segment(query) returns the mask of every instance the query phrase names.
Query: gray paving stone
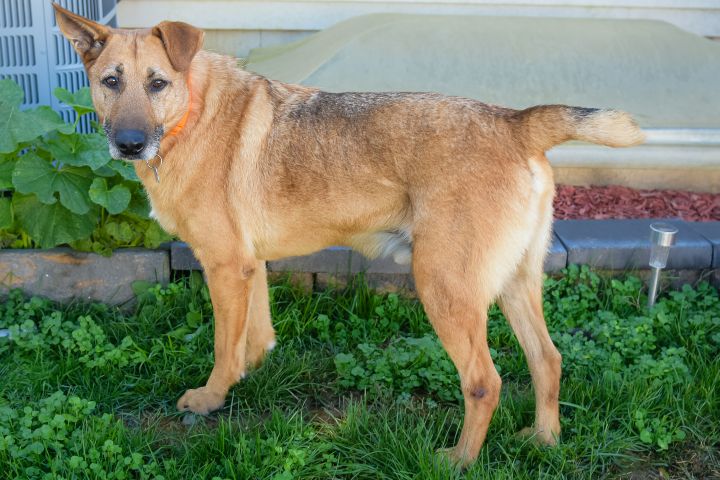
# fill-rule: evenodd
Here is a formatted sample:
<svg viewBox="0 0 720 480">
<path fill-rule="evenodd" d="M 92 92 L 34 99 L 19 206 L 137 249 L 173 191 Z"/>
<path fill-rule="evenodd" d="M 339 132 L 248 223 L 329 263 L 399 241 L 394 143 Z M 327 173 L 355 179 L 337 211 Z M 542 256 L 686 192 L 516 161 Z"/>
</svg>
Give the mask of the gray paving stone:
<svg viewBox="0 0 720 480">
<path fill-rule="evenodd" d="M 708 240 L 713 246 L 713 255 L 712 268 L 720 268 L 720 222 L 716 221 L 714 222 L 686 222 L 687 225 Z"/>
<path fill-rule="evenodd" d="M 58 301 L 65 302 L 77 299 L 115 304 L 121 304 L 133 299 L 132 283 L 136 281 L 167 283 L 170 275 L 169 254 L 164 250 L 128 249 L 116 250 L 110 258 L 95 254 L 80 252 L 67 248 L 57 248 L 48 250 L 10 250 L 0 251 L 0 296 L 5 295 L 10 289 L 19 288 L 29 294 L 43 296 Z"/>
<path fill-rule="evenodd" d="M 202 267 L 190 248 L 185 242 L 180 242 L 176 241 L 171 243 L 170 248 L 170 254 L 171 268 L 174 270 L 202 270 Z"/>
<path fill-rule="evenodd" d="M 551 245 L 545 260 L 544 271 L 548 273 L 560 271 L 567 266 L 567 252 L 565 247 L 557 236 L 553 233 L 551 241 Z"/>
<path fill-rule="evenodd" d="M 649 225 L 654 222 L 663 220 L 646 220 L 564 220 L 555 222 L 554 227 L 555 233 L 566 247 L 568 254 L 568 264 L 586 264 L 597 268 L 616 269 L 647 269 L 651 244 Z M 668 262 L 668 268 L 677 269 L 696 269 L 709 268 L 712 261 L 712 244 L 683 221 L 668 221 L 679 228 L 675 245 L 671 250 Z"/>
<path fill-rule="evenodd" d="M 268 268 L 270 271 L 326 273 L 345 273 L 359 271 L 359 264 L 362 260 L 357 256 L 353 256 L 350 249 L 342 247 L 333 247 L 305 256 L 290 257 L 283 259 L 268 262 Z"/>
</svg>

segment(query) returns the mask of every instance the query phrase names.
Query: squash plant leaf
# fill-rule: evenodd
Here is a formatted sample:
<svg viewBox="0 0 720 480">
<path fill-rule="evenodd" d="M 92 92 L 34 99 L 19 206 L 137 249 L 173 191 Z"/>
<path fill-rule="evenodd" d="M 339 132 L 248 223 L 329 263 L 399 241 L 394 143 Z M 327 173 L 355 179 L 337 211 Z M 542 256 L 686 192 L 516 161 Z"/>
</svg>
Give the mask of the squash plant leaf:
<svg viewBox="0 0 720 480">
<path fill-rule="evenodd" d="M 129 180 L 139 182 L 139 179 L 136 173 L 135 169 L 134 164 L 127 161 L 117 160 L 111 160 L 107 165 L 122 176 L 125 180 Z"/>
<path fill-rule="evenodd" d="M 60 101 L 73 108 L 78 115 L 90 113 L 94 111 L 90 90 L 87 86 L 77 90 L 74 94 L 67 90 L 61 87 L 57 87 L 54 91 L 54 94 Z"/>
<path fill-rule="evenodd" d="M 0 190 L 5 189 L 13 189 L 12 178 L 12 173 L 14 169 L 15 165 L 15 160 L 13 156 L 0 154 Z"/>
<path fill-rule="evenodd" d="M 62 244 L 71 242 L 88 237 L 96 226 L 96 212 L 83 215 L 76 215 L 59 203 L 47 205 L 39 201 L 35 195 L 25 196 L 15 195 L 13 202 L 17 218 L 22 228 L 43 248 L 49 248 Z"/>
<path fill-rule="evenodd" d="M 95 178 L 90 186 L 89 193 L 90 199 L 94 202 L 106 208 L 110 214 L 118 214 L 124 211 L 129 205 L 131 198 L 131 194 L 127 187 L 121 184 L 116 185 L 109 189 L 105 178 Z"/>
<path fill-rule="evenodd" d="M 13 223 L 11 202 L 11 198 L 0 198 L 0 229 L 7 229 L 11 227 Z"/>
<path fill-rule="evenodd" d="M 18 107 L 22 102 L 24 98 L 24 94 L 22 88 L 18 84 L 11 80 L 7 79 L 0 80 L 0 104 Z"/>
<path fill-rule="evenodd" d="M 85 135 L 58 135 L 45 141 L 47 148 L 58 162 L 66 165 L 79 166 L 88 166 L 93 169 L 97 169 L 103 166 L 109 162 L 111 158 L 108 152 L 107 146 L 107 142 L 103 134 L 94 133 Z"/>
<path fill-rule="evenodd" d="M 88 191 L 92 181 L 91 173 L 88 169 L 54 165 L 42 158 L 35 152 L 30 152 L 20 157 L 13 173 L 13 183 L 18 192 L 27 194 L 34 193 L 43 204 L 55 204 L 55 192 L 59 193 L 61 204 L 76 214 L 84 214 L 88 212 L 91 206 L 88 196 Z"/>
<path fill-rule="evenodd" d="M 150 208 L 147 198 L 142 189 L 137 188 L 133 193 L 132 198 L 128 207 L 127 212 L 141 218 L 146 218 L 149 216 Z"/>
<path fill-rule="evenodd" d="M 40 107 L 33 110 L 19 110 L 23 99 L 23 91 L 15 82 L 6 79 L 0 81 L 0 153 L 7 153 L 14 152 L 21 143 L 32 140 L 49 132 L 55 130 L 65 133 L 73 133 L 74 125 L 65 124 L 60 116 L 49 107 Z"/>
</svg>

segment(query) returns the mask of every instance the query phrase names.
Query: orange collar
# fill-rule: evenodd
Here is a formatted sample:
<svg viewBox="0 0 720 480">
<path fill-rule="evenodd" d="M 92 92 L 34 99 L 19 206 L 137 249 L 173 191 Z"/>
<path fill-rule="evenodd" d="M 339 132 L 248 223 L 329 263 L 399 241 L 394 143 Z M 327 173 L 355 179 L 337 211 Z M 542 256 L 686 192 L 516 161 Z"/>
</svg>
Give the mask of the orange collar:
<svg viewBox="0 0 720 480">
<path fill-rule="evenodd" d="M 187 109 L 185 113 L 178 123 L 175 126 L 166 136 L 175 136 L 179 134 L 184 128 L 189 117 L 192 105 L 192 89 L 190 80 L 190 76 L 188 74 L 187 83 L 189 96 Z"/>
</svg>

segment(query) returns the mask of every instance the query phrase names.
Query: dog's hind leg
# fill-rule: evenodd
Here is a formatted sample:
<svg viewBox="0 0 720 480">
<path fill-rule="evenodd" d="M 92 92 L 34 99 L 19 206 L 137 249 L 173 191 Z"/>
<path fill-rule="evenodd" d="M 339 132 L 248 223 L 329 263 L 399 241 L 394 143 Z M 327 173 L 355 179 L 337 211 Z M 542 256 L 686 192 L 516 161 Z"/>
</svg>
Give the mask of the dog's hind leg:
<svg viewBox="0 0 720 480">
<path fill-rule="evenodd" d="M 532 428 L 525 429 L 520 433 L 534 436 L 539 442 L 551 445 L 555 444 L 560 433 L 559 412 L 559 396 L 561 369 L 561 356 L 550 338 L 543 313 L 542 292 L 542 276 L 544 260 L 551 234 L 553 185 L 549 182 L 546 190 L 541 194 L 535 232 L 528 248 L 514 275 L 504 286 L 498 302 L 514 332 L 526 356 L 533 382 L 536 400 L 536 409 L 535 422 Z"/>
<path fill-rule="evenodd" d="M 226 394 L 232 386 L 244 376 L 246 370 L 247 320 L 252 300 L 256 272 L 258 268 L 264 269 L 257 260 L 243 259 L 207 264 L 199 256 L 207 274 L 215 320 L 214 346 L 215 364 L 206 385 L 197 389 L 190 389 L 179 399 L 177 406 L 179 410 L 203 414 L 222 408 Z"/>
<path fill-rule="evenodd" d="M 475 460 L 484 441 L 494 411 L 499 401 L 501 386 L 501 381 L 491 358 L 487 341 L 487 312 L 492 293 L 483 290 L 477 268 L 478 263 L 463 257 L 465 245 L 449 245 L 438 242 L 439 238 L 432 239 L 418 234 L 413 249 L 413 268 L 417 290 L 426 312 L 441 342 L 458 370 L 464 399 L 465 415 L 462 431 L 457 444 L 454 448 L 442 451 L 456 465 L 465 466 Z"/>
<path fill-rule="evenodd" d="M 509 281 L 499 300 L 499 304 L 514 332 L 525 354 L 532 377 L 536 401 L 535 425 L 520 432 L 524 435 L 531 435 L 543 444 L 554 445 L 560 432 L 559 413 L 559 395 L 561 371 L 561 356 L 549 336 L 542 310 L 542 278 L 535 270 L 523 265 L 513 279 Z"/>
<path fill-rule="evenodd" d="M 271 320 L 268 289 L 265 262 L 259 262 L 253 280 L 254 282 L 252 300 L 250 308 L 249 321 L 247 336 L 246 358 L 245 359 L 247 366 L 252 367 L 258 366 L 262 361 L 266 353 L 274 348 L 275 344 L 275 334 Z"/>
</svg>

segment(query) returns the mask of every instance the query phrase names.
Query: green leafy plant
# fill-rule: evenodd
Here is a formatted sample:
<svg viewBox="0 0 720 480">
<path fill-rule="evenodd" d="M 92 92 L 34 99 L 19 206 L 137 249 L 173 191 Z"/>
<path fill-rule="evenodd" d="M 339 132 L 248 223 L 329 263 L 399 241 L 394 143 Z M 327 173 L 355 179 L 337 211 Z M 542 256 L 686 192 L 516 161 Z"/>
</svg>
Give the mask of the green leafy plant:
<svg viewBox="0 0 720 480">
<path fill-rule="evenodd" d="M 668 415 L 662 418 L 652 417 L 644 410 L 640 409 L 635 411 L 634 418 L 634 423 L 639 433 L 640 440 L 646 444 L 652 445 L 661 450 L 667 450 L 669 445 L 673 442 L 685 440 L 686 436 L 685 432 L 679 427 L 668 425 L 674 421 Z"/>
<path fill-rule="evenodd" d="M 458 386 L 458 377 L 454 366 L 440 344 L 436 336 L 428 334 L 420 338 L 401 337 L 385 347 L 369 344 L 359 344 L 354 353 L 341 353 L 335 356 L 335 360 L 340 386 L 365 390 L 372 394 L 383 390 L 407 394 L 419 389 L 435 395 L 442 400 L 455 401 L 462 397 Z"/>
<path fill-rule="evenodd" d="M 10 478 L 112 478 L 116 479 L 139 478 L 158 478 L 158 465 L 139 453 L 127 452 L 118 442 L 123 430 L 121 423 L 108 414 L 93 415 L 97 403 L 75 396 L 67 396 L 60 390 L 49 396 L 26 405 L 21 409 L 12 408 L 5 399 L 0 398 L 0 460 L 6 467 L 5 474 Z"/>
<path fill-rule="evenodd" d="M 11 335 L 0 338 L 0 464 L 5 478 L 162 478 L 169 479 L 472 478 L 531 478 L 576 479 L 655 477 L 661 468 L 668 478 L 712 478 L 720 463 L 719 395 L 720 369 L 720 295 L 708 282 L 662 294 L 653 310 L 646 309 L 638 278 L 610 279 L 584 268 L 572 268 L 544 283 L 548 328 L 564 358 L 560 399 L 562 435 L 558 448 L 541 448 L 514 434 L 534 421 L 535 399 L 527 363 L 499 309 L 491 308 L 488 332 L 491 354 L 503 380 L 502 398 L 478 462 L 465 473 L 442 469 L 434 451 L 454 443 L 464 418 L 458 376 L 416 299 L 378 294 L 361 285 L 329 291 L 307 291 L 288 282 L 270 286 L 278 343 L 273 352 L 229 393 L 224 409 L 209 417 L 176 413 L 175 401 L 184 390 L 204 384 L 213 365 L 212 304 L 199 272 L 163 286 L 136 283 L 137 304 L 121 311 L 108 305 L 76 303 L 63 305 L 15 291 L 0 303 L 0 328 Z M 576 308 L 565 296 L 586 302 L 590 311 Z"/>
<path fill-rule="evenodd" d="M 147 199 L 131 165 L 110 158 L 105 137 L 101 132 L 77 133 L 76 128 L 82 116 L 93 112 L 89 89 L 80 89 L 74 94 L 61 88 L 55 90 L 56 97 L 74 109 L 77 118 L 73 124 L 65 123 L 57 113 L 45 106 L 27 110 L 20 110 L 23 94 L 21 88 L 10 80 L 0 80 L 0 247 L 23 248 L 41 247 L 46 248 L 67 244 L 78 250 L 109 254 L 114 248 L 136 246 L 155 248 L 170 238 L 155 222 L 149 219 Z"/>
</svg>

